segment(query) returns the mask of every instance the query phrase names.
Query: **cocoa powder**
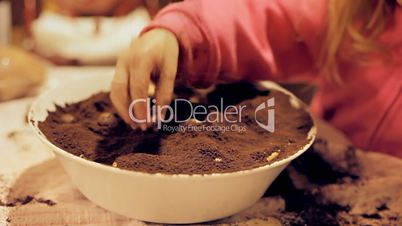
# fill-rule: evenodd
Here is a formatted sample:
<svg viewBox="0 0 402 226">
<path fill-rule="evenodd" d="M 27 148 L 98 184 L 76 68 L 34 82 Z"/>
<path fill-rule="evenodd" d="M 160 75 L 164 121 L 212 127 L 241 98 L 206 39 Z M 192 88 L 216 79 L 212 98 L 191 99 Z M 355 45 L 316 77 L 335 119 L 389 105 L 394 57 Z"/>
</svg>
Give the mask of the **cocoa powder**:
<svg viewBox="0 0 402 226">
<path fill-rule="evenodd" d="M 235 84 L 231 85 L 220 86 L 206 97 L 197 99 L 205 100 L 203 104 L 217 104 L 222 97 L 226 104 L 246 105 L 241 116 L 241 122 L 236 122 L 235 126 L 244 128 L 244 131 L 214 131 L 210 130 L 169 132 L 161 130 L 150 129 L 144 132 L 132 129 L 123 122 L 112 105 L 108 93 L 99 93 L 83 101 L 67 105 L 63 107 L 57 106 L 56 111 L 50 112 L 45 121 L 39 123 L 39 128 L 53 144 L 70 153 L 88 160 L 124 169 L 150 173 L 179 174 L 204 174 L 232 172 L 260 167 L 291 156 L 308 143 L 307 134 L 313 125 L 311 117 L 303 107 L 297 109 L 291 106 L 288 95 L 277 91 L 260 91 L 247 84 Z M 260 122 L 267 123 L 267 108 L 255 113 L 255 108 L 270 97 L 275 97 L 275 132 L 271 133 L 260 127 L 255 120 L 255 116 Z M 233 126 L 233 123 L 226 122 L 200 123 L 196 120 L 190 120 L 179 125 L 184 127 L 193 126 L 206 127 Z M 194 95 L 191 91 L 186 90 L 186 97 Z M 177 98 L 182 94 L 178 93 Z"/>
</svg>

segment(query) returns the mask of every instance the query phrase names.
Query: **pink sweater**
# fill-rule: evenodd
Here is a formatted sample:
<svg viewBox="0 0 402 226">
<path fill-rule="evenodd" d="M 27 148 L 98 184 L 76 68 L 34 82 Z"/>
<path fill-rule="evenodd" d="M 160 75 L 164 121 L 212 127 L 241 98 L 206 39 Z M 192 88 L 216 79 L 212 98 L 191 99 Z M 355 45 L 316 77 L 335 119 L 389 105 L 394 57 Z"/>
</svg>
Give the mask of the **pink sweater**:
<svg viewBox="0 0 402 226">
<path fill-rule="evenodd" d="M 401 95 L 402 79 L 402 8 L 397 6 L 391 22 L 377 40 L 391 50 L 391 54 L 386 58 L 379 54 L 373 54 L 371 64 L 364 65 L 340 59 L 340 73 L 344 82 L 341 86 L 324 82 L 314 65 L 324 37 L 327 23 L 327 2 L 321 0 L 189 0 L 184 2 L 170 5 L 160 12 L 146 30 L 158 27 L 168 29 L 176 35 L 181 46 L 180 70 L 187 80 L 196 85 L 207 85 L 218 81 L 255 80 L 294 81 L 307 80 L 317 82 L 320 88 L 312 103 L 313 112 L 344 132 L 352 140 L 356 146 L 368 150 L 379 151 L 402 157 L 402 99 Z"/>
</svg>

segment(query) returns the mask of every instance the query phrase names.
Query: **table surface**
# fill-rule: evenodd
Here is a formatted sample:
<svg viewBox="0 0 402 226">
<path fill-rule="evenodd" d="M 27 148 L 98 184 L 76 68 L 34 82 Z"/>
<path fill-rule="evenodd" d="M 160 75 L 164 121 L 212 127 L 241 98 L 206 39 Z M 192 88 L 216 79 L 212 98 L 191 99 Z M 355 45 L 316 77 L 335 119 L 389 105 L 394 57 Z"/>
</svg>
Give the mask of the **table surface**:
<svg viewBox="0 0 402 226">
<path fill-rule="evenodd" d="M 35 97 L 27 97 L 29 98 L 24 98 L 0 103 L 0 117 L 1 121 L 0 134 L 0 172 L 4 175 L 13 175 L 34 164 L 49 158 L 49 152 L 42 150 L 46 148 L 36 139 L 25 139 L 30 138 L 31 132 L 30 128 L 27 123 L 26 118 L 28 110 Z M 111 67 L 48 67 L 48 80 L 44 85 L 40 92 L 42 92 L 48 89 L 68 81 L 86 77 L 95 76 L 103 74 L 113 74 L 115 68 Z"/>
<path fill-rule="evenodd" d="M 28 110 L 35 97 L 29 97 L 0 103 L 0 117 L 1 121 L 0 132 L 0 202 L 5 199 L 7 191 L 19 174 L 28 168 L 52 158 L 53 156 L 49 149 L 40 142 L 35 136 L 27 123 L 26 119 Z M 87 77 L 114 73 L 114 67 L 56 67 L 48 66 L 48 79 L 39 92 L 42 92 L 50 88 L 57 87 L 58 85 L 68 81 Z M 3 225 L 1 221 L 8 208 L 0 206 L 0 225 Z"/>
<path fill-rule="evenodd" d="M 113 214 L 96 206 L 88 201 L 77 191 L 53 156 L 49 149 L 40 142 L 31 131 L 26 121 L 26 116 L 29 107 L 35 98 L 30 97 L 1 103 L 0 108 L 1 125 L 0 130 L 0 225 L 4 225 L 11 221 L 10 225 L 42 225 L 51 223 L 79 225 L 143 225 L 145 223 Z M 390 186 L 396 186 L 402 189 L 402 160 L 375 153 L 365 153 L 359 150 L 358 157 L 363 171 L 362 176 L 368 184 L 373 181 L 372 177 L 385 176 L 390 179 Z M 271 217 L 269 211 L 276 211 L 284 205 L 282 198 L 268 197 L 261 200 L 253 207 L 228 219 L 223 219 L 220 223 L 234 222 L 239 220 L 248 223 L 244 225 L 281 225 L 277 219 Z M 42 92 L 47 89 L 72 80 L 87 77 L 113 73 L 113 67 L 50 67 L 48 71 L 48 82 L 44 85 Z M 350 144 L 346 137 L 324 122 L 317 120 L 318 132 L 320 137 L 331 141 L 330 145 L 336 151 L 340 146 L 345 147 Z M 16 206 L 5 205 L 10 197 L 17 201 Z M 381 160 L 386 162 L 387 168 L 380 164 L 373 164 Z M 35 201 L 27 200 L 22 200 L 18 197 L 31 197 Z M 58 205 L 52 205 L 55 200 Z M 372 187 L 365 189 L 371 191 Z"/>
</svg>

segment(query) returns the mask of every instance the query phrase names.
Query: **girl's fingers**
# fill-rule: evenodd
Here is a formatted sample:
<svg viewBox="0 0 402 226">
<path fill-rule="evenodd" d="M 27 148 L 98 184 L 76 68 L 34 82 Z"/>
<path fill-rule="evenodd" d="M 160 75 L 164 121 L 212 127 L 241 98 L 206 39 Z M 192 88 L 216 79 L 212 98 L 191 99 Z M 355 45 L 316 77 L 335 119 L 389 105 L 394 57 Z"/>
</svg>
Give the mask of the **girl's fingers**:
<svg viewBox="0 0 402 226">
<path fill-rule="evenodd" d="M 129 91 L 131 99 L 131 105 L 132 109 L 130 109 L 134 114 L 135 118 L 135 122 L 139 125 L 142 130 L 147 130 L 147 124 L 150 123 L 150 117 L 148 116 L 150 113 L 149 104 L 147 100 L 148 96 L 148 88 L 150 84 L 151 74 L 153 67 L 151 60 L 147 60 L 146 57 L 138 58 L 140 57 L 136 57 L 131 60 L 129 71 L 130 72 L 129 85 Z"/>
<path fill-rule="evenodd" d="M 129 116 L 128 108 L 129 104 L 128 81 L 128 72 L 125 63 L 125 58 L 123 57 L 121 58 L 120 58 L 116 65 L 115 74 L 112 82 L 110 96 L 111 100 L 117 111 L 121 117 L 127 124 L 132 125 L 133 125 L 132 121 Z"/>
<path fill-rule="evenodd" d="M 151 113 L 150 105 L 148 98 L 148 89 L 150 85 L 152 73 L 155 68 L 160 73 L 156 87 L 155 98 L 158 105 L 169 105 L 172 98 L 177 68 L 178 54 L 179 50 L 177 41 L 175 36 L 167 30 L 161 29 L 154 29 L 133 40 L 130 47 L 125 55 L 121 56 L 116 66 L 116 73 L 112 85 L 110 97 L 116 109 L 124 121 L 132 126 L 136 125 L 145 130 L 149 124 L 156 121 L 151 119 L 150 111 Z M 157 116 L 163 117 L 162 113 Z"/>
<path fill-rule="evenodd" d="M 171 51 L 169 56 L 164 58 L 162 67 L 161 73 L 156 85 L 155 96 L 157 106 L 169 105 L 172 99 L 174 90 L 175 81 L 177 70 L 177 64 L 178 52 Z M 163 108 L 163 110 L 159 116 L 158 120 L 164 119 L 166 112 L 166 108 Z"/>
<path fill-rule="evenodd" d="M 169 105 L 172 99 L 174 87 L 174 74 L 172 74 L 168 72 L 162 72 L 161 76 L 156 85 L 155 96 L 156 104 L 159 108 L 160 107 L 164 105 Z M 161 115 L 157 115 L 157 120 L 163 120 L 166 112 L 166 108 L 160 108 L 158 109 L 162 109 Z"/>
</svg>

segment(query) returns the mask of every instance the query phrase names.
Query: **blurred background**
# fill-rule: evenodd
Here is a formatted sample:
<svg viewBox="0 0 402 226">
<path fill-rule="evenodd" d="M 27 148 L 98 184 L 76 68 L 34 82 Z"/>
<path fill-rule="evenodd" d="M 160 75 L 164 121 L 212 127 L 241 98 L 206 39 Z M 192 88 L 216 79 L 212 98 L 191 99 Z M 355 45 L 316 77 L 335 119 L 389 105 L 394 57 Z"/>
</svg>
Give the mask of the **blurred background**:
<svg viewBox="0 0 402 226">
<path fill-rule="evenodd" d="M 46 81 L 49 68 L 73 66 L 80 67 L 108 66 L 112 68 L 120 52 L 128 46 L 130 42 L 150 21 L 161 8 L 174 1 L 170 0 L 104 0 L 100 1 L 90 0 L 0 0 L 0 101 L 4 101 L 31 95 Z"/>
<path fill-rule="evenodd" d="M 150 21 L 161 8 L 174 1 L 162 0 L 28 0 L 0 0 L 0 157 L 0 203 L 4 175 L 16 175 L 28 167 L 39 163 L 49 158 L 51 154 L 45 146 L 37 139 L 27 123 L 27 115 L 30 107 L 36 96 L 49 89 L 54 88 L 74 80 L 80 80 L 90 77 L 98 77 L 104 75 L 113 75 L 115 62 L 120 52 L 128 46 L 131 41 Z M 0 207 L 0 226 L 4 219 Z"/>
<path fill-rule="evenodd" d="M 158 10 L 172 1 L 166 0 L 104 0 L 100 1 L 90 0 L 0 0 L 0 10 L 1 44 L 11 44 L 35 53 L 58 64 L 97 64 L 106 62 L 112 63 L 118 51 L 149 22 L 150 18 L 156 14 Z"/>
</svg>

